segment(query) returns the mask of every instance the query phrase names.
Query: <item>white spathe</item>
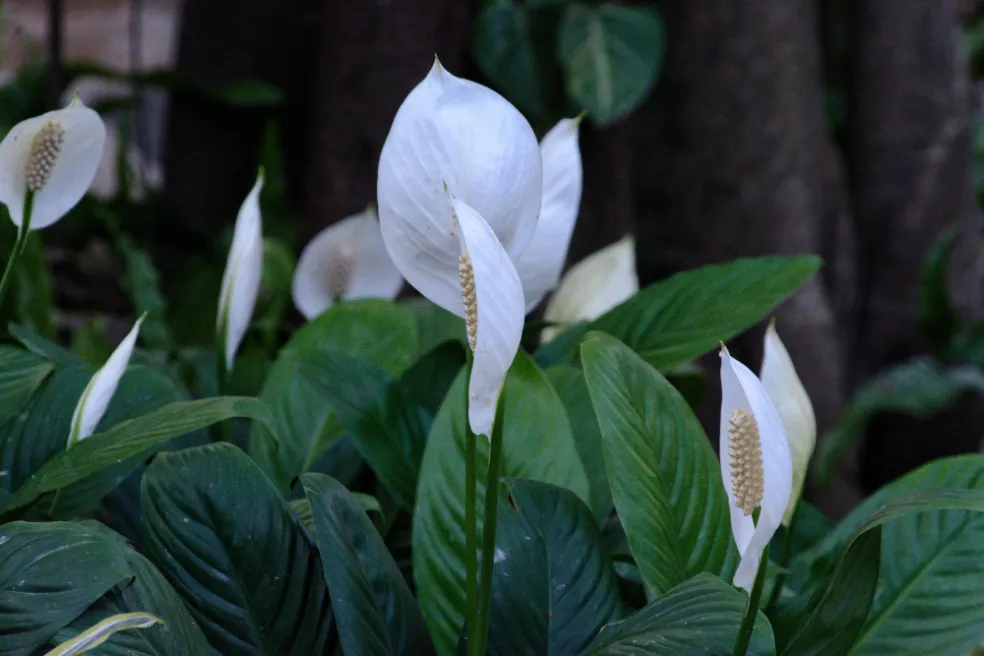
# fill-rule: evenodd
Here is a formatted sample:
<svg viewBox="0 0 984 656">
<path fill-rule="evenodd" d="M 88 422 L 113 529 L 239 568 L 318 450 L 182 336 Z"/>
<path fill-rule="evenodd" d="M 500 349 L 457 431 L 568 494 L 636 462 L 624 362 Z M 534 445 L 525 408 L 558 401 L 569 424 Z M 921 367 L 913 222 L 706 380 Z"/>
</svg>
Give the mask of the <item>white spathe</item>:
<svg viewBox="0 0 984 656">
<path fill-rule="evenodd" d="M 33 143 L 38 132 L 50 122 L 55 121 L 63 132 L 63 140 L 46 182 L 42 188 L 35 192 L 30 224 L 31 230 L 49 227 L 60 219 L 79 202 L 91 185 L 103 156 L 106 133 L 103 121 L 95 111 L 85 106 L 77 97 L 67 107 L 25 120 L 15 125 L 0 143 L 0 202 L 6 205 L 13 223 L 21 228 L 24 219 L 23 212 L 27 189 L 26 173 Z"/>
<path fill-rule="evenodd" d="M 527 312 L 532 311 L 558 283 L 562 273 L 579 210 L 583 183 L 583 173 L 578 141 L 580 117 L 571 119 L 563 119 L 545 135 L 540 144 L 542 168 L 542 197 L 540 214 L 533 237 L 527 247 L 514 262 L 523 284 Z"/>
<path fill-rule="evenodd" d="M 466 253 L 471 263 L 476 295 L 477 315 L 477 328 L 473 362 L 469 385 L 468 417 L 472 432 L 478 435 L 490 436 L 498 400 L 508 370 L 515 357 L 521 342 L 525 313 L 521 281 L 511 260 L 488 224 L 475 209 L 458 199 L 451 199 L 454 215 L 462 236 L 459 255 Z"/>
<path fill-rule="evenodd" d="M 302 251 L 293 277 L 292 296 L 295 306 L 309 320 L 322 313 L 340 299 L 369 298 L 394 299 L 403 287 L 403 278 L 387 253 L 375 208 L 370 206 L 365 211 L 345 218 L 319 232 Z"/>
<path fill-rule="evenodd" d="M 259 291 L 262 274 L 263 254 L 263 240 L 259 196 L 265 179 L 261 170 L 252 189 L 247 196 L 239 211 L 235 225 L 233 238 L 222 281 L 218 309 L 217 324 L 218 342 L 223 349 L 223 356 L 226 371 L 231 371 L 236 353 L 244 338 L 253 314 Z"/>
<path fill-rule="evenodd" d="M 112 353 L 103 366 L 91 378 L 78 401 L 73 414 L 67 448 L 92 435 L 105 414 L 109 404 L 127 367 L 138 338 L 140 328 L 146 316 L 144 313 L 137 321 L 131 330 Z"/>
<path fill-rule="evenodd" d="M 620 240 L 592 254 L 572 267 L 567 273 L 547 304 L 544 315 L 544 321 L 562 325 L 595 319 L 634 295 L 639 288 L 636 266 L 634 236 L 628 235 Z M 542 336 L 543 341 L 547 341 L 563 329 L 556 327 L 544 329 Z"/>
<path fill-rule="evenodd" d="M 792 466 L 788 443 L 782 421 L 760 380 L 742 363 L 732 358 L 723 344 L 720 352 L 722 397 L 720 423 L 720 459 L 722 476 L 727 493 L 732 531 L 740 556 L 740 562 L 734 576 L 734 585 L 748 590 L 752 588 L 762 554 L 781 523 L 792 488 Z M 732 483 L 730 419 L 735 410 L 742 410 L 751 415 L 757 424 L 761 445 L 764 486 L 758 524 L 737 505 Z"/>
<path fill-rule="evenodd" d="M 472 208 L 487 224 L 513 262 L 529 244 L 536 227 L 541 202 L 542 178 L 539 146 L 530 125 L 515 107 L 491 89 L 448 73 L 437 60 L 424 80 L 411 91 L 398 110 L 381 152 L 377 185 L 378 212 L 387 251 L 404 278 L 430 301 L 463 318 L 464 314 L 458 270 L 461 234 L 450 207 L 448 193 Z"/>
<path fill-rule="evenodd" d="M 816 444 L 817 427 L 814 409 L 787 350 L 778 335 L 773 320 L 768 328 L 764 340 L 764 353 L 760 375 L 763 386 L 781 418 L 788 441 L 792 463 L 792 490 L 783 520 L 783 525 L 788 527 L 801 495 L 810 460 Z"/>
</svg>

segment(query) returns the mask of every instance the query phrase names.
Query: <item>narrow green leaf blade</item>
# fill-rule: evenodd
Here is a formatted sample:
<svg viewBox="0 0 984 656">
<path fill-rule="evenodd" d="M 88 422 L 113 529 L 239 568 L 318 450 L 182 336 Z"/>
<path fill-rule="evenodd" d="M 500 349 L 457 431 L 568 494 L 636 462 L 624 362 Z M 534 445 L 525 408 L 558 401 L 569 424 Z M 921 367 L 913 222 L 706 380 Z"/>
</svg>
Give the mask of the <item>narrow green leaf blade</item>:
<svg viewBox="0 0 984 656">
<path fill-rule="evenodd" d="M 163 624 L 163 620 L 149 613 L 141 612 L 119 614 L 104 619 L 78 635 L 60 644 L 54 649 L 48 652 L 47 656 L 76 656 L 92 650 L 106 642 L 114 634 L 122 631 L 138 629 L 145 629 L 159 624 Z"/>
</svg>

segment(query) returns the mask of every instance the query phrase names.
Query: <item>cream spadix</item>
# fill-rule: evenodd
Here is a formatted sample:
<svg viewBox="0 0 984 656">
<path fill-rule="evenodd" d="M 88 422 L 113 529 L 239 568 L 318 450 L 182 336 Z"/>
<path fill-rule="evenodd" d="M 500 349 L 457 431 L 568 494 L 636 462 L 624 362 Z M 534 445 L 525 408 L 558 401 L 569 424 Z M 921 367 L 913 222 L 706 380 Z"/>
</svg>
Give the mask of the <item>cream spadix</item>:
<svg viewBox="0 0 984 656">
<path fill-rule="evenodd" d="M 531 241 L 515 262 L 523 285 L 527 311 L 534 309 L 546 295 L 557 286 L 562 273 L 579 210 L 583 181 L 583 173 L 578 141 L 580 117 L 572 119 L 563 119 L 543 137 L 540 143 L 542 170 L 542 199 L 539 219 Z"/>
<path fill-rule="evenodd" d="M 138 338 L 140 327 L 146 315 L 145 313 L 137 321 L 131 330 L 116 348 L 103 366 L 92 377 L 85 388 L 77 404 L 73 414 L 67 448 L 92 435 L 106 412 L 119 383 L 125 372 Z"/>
<path fill-rule="evenodd" d="M 254 185 L 240 208 L 235 225 L 233 238 L 222 280 L 217 317 L 217 337 L 226 371 L 231 371 L 236 353 L 244 338 L 254 311 L 259 291 L 262 274 L 263 244 L 259 198 L 264 179 L 262 169 L 258 174 Z"/>
<path fill-rule="evenodd" d="M 627 235 L 620 240 L 592 254 L 572 267 L 564 277 L 548 303 L 544 315 L 544 321 L 562 325 L 595 319 L 638 292 L 639 285 L 636 271 L 635 246 L 633 235 Z M 563 328 L 552 327 L 543 331 L 542 341 L 548 341 Z"/>
<path fill-rule="evenodd" d="M 816 441 L 817 427 L 813 406 L 796 370 L 791 358 L 777 332 L 773 320 L 768 328 L 764 340 L 764 354 L 760 373 L 762 384 L 780 416 L 788 441 L 792 464 L 792 488 L 790 498 L 784 514 L 783 525 L 788 526 L 801 496 L 804 482 Z"/>
<path fill-rule="evenodd" d="M 722 476 L 729 502 L 732 531 L 741 559 L 734 577 L 734 585 L 750 591 L 754 582 L 762 554 L 781 523 L 792 487 L 792 467 L 788 445 L 783 424 L 761 382 L 745 365 L 731 357 L 726 348 L 721 346 L 721 375 L 722 397 L 720 424 L 720 457 Z M 755 510 L 759 511 L 757 522 L 754 518 Z"/>
<path fill-rule="evenodd" d="M 319 232 L 302 251 L 293 278 L 292 295 L 295 306 L 308 319 L 321 314 L 338 300 L 360 298 L 395 298 L 403 285 L 403 278 L 387 253 L 374 206 L 364 211 L 345 218 Z"/>
<path fill-rule="evenodd" d="M 92 183 L 103 155 L 106 133 L 105 126 L 99 115 L 76 98 L 67 107 L 25 120 L 15 125 L 0 143 L 0 201 L 7 206 L 12 220 L 19 228 L 24 222 L 24 204 L 29 191 L 33 193 L 30 229 L 40 229 L 50 226 L 59 220 L 80 201 Z"/>
</svg>

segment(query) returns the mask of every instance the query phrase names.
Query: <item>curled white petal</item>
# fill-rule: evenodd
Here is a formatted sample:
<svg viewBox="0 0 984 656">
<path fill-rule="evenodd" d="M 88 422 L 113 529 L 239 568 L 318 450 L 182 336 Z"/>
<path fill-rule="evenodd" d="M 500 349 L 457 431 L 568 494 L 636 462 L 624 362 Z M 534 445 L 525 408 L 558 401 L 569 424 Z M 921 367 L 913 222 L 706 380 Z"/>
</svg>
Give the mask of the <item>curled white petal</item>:
<svg viewBox="0 0 984 656">
<path fill-rule="evenodd" d="M 498 400 L 507 372 L 515 357 L 520 345 L 525 314 L 525 306 L 521 282 L 511 260 L 488 224 L 476 210 L 461 200 L 452 199 L 453 209 L 461 229 L 462 241 L 460 253 L 467 253 L 470 260 L 475 284 L 477 308 L 477 329 L 473 365 L 469 383 L 469 423 L 473 432 L 478 435 L 490 436 Z M 463 305 L 459 292 L 459 304 Z"/>
<path fill-rule="evenodd" d="M 263 184 L 263 175 L 261 171 L 253 187 L 242 204 L 236 221 L 233 238 L 222 281 L 217 320 L 218 342 L 224 346 L 224 359 L 226 370 L 231 371 L 235 356 L 248 328 L 258 296 L 262 273 L 263 245 L 259 197 Z"/>
<path fill-rule="evenodd" d="M 457 276 L 460 235 L 447 198 L 447 190 L 481 215 L 511 258 L 515 258 L 528 246 L 536 226 L 541 196 L 541 167 L 539 147 L 529 123 L 509 102 L 487 87 L 450 75 L 436 60 L 428 76 L 412 90 L 399 108 L 381 152 L 377 188 L 378 211 L 387 251 L 406 280 L 432 302 L 462 317 L 459 282 Z"/>
<path fill-rule="evenodd" d="M 91 378 L 78 401 L 73 414 L 68 442 L 68 447 L 92 435 L 103 417 L 123 375 L 126 370 L 138 337 L 141 325 L 146 315 L 139 318 L 131 330 L 112 353 L 103 366 Z"/>
<path fill-rule="evenodd" d="M 720 424 L 720 458 L 723 481 L 727 492 L 733 534 L 741 559 L 734 577 L 734 585 L 750 590 L 754 582 L 762 554 L 781 523 L 792 487 L 792 467 L 788 444 L 781 419 L 759 379 L 745 365 L 731 357 L 726 348 L 721 348 L 721 374 L 722 396 Z M 761 443 L 764 484 L 763 497 L 757 524 L 737 506 L 732 483 L 732 472 L 730 458 L 730 420 L 735 410 L 743 410 L 753 416 L 757 424 Z"/>
<path fill-rule="evenodd" d="M 292 285 L 292 297 L 296 307 L 309 320 L 325 311 L 338 299 L 371 298 L 395 299 L 403 284 L 403 278 L 387 253 L 375 210 L 371 207 L 362 212 L 345 218 L 319 232 L 303 250 L 297 264 Z"/>
<path fill-rule="evenodd" d="M 583 173 L 578 141 L 579 118 L 562 120 L 546 134 L 540 144 L 542 167 L 542 198 L 539 220 L 529 245 L 516 260 L 516 268 L 522 281 L 527 304 L 527 311 L 534 309 L 548 292 L 556 287 L 562 272 L 579 210 L 583 180 Z"/>
<path fill-rule="evenodd" d="M 764 353 L 761 371 L 761 380 L 782 421 L 788 441 L 792 463 L 792 488 L 789 502 L 784 514 L 783 525 L 788 526 L 800 497 L 811 457 L 816 443 L 817 427 L 814 409 L 787 350 L 778 335 L 773 322 L 767 330 L 764 340 Z"/>
<path fill-rule="evenodd" d="M 18 227 L 22 225 L 24 200 L 27 194 L 27 168 L 35 136 L 49 122 L 56 121 L 63 132 L 63 139 L 46 182 L 35 194 L 30 226 L 32 230 L 48 227 L 60 219 L 80 201 L 92 183 L 103 155 L 106 133 L 103 121 L 95 111 L 76 100 L 67 107 L 25 120 L 14 126 L 0 144 L 0 201 L 7 206 L 12 220 Z"/>
<path fill-rule="evenodd" d="M 595 319 L 635 294 L 639 287 L 635 257 L 635 243 L 632 235 L 627 235 L 619 241 L 596 252 L 579 262 L 568 271 L 548 303 L 544 315 L 544 320 L 552 323 L 566 324 Z M 548 341 L 558 332 L 558 328 L 549 328 L 543 331 L 543 341 Z"/>
</svg>

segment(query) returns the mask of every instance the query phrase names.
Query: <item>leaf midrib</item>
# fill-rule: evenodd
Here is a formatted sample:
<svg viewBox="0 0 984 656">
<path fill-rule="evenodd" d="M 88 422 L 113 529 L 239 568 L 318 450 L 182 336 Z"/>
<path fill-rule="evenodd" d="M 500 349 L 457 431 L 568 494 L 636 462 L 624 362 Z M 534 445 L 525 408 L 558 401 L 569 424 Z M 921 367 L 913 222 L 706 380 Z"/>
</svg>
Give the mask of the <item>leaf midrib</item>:
<svg viewBox="0 0 984 656">
<path fill-rule="evenodd" d="M 880 609 L 866 625 L 852 649 L 851 653 L 855 654 L 865 641 L 885 620 L 896 607 L 908 596 L 908 592 L 917 584 L 950 548 L 956 545 L 965 533 L 978 518 L 973 512 L 966 521 L 945 540 L 940 540 L 940 545 L 928 559 L 914 573 L 894 597 L 889 604 Z"/>
</svg>

